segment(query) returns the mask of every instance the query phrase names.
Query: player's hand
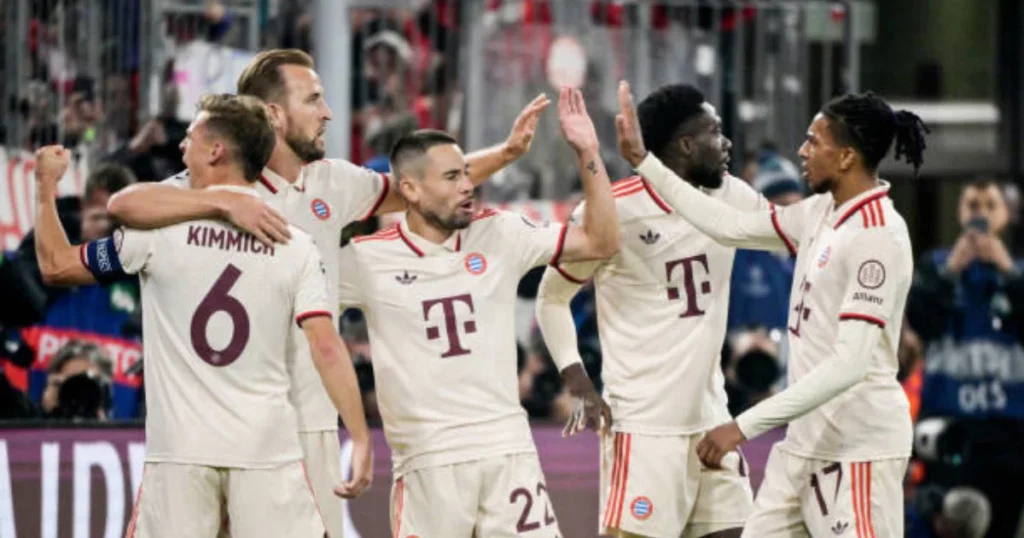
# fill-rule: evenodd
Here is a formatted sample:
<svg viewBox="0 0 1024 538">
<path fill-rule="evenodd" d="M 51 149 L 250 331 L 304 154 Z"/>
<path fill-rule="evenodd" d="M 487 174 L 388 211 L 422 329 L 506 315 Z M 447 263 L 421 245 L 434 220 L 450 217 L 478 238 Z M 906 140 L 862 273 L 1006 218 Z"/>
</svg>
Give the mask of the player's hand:
<svg viewBox="0 0 1024 538">
<path fill-rule="evenodd" d="M 287 222 L 283 216 L 259 197 L 239 193 L 223 191 L 212 191 L 221 198 L 221 203 L 225 209 L 223 217 L 237 227 L 249 233 L 266 246 L 271 246 L 277 243 L 286 243 L 291 237 Z"/>
<path fill-rule="evenodd" d="M 720 469 L 722 457 L 734 450 L 746 440 L 738 425 L 734 421 L 719 426 L 708 432 L 699 442 L 697 446 L 697 454 L 702 463 L 707 467 L 713 469 Z"/>
<path fill-rule="evenodd" d="M 373 478 L 373 454 L 371 442 L 368 438 L 365 442 L 354 443 L 350 460 L 351 474 L 350 480 L 335 488 L 333 493 L 342 498 L 353 499 L 358 497 L 371 487 Z"/>
<path fill-rule="evenodd" d="M 504 150 L 511 160 L 517 159 L 526 154 L 529 150 L 537 128 L 541 114 L 551 103 L 547 95 L 542 93 L 527 105 L 520 113 L 514 122 L 510 133 L 504 144 Z"/>
<path fill-rule="evenodd" d="M 50 189 L 55 189 L 56 185 L 65 174 L 68 168 L 70 160 L 70 151 L 60 145 L 48 145 L 37 150 L 35 154 L 36 163 L 35 176 L 38 183 L 41 188 Z"/>
<path fill-rule="evenodd" d="M 564 137 L 571 147 L 578 153 L 582 153 L 590 151 L 597 151 L 599 144 L 595 128 L 592 121 L 587 112 L 582 95 L 579 90 L 565 87 L 560 90 L 558 109 L 559 123 Z"/>
<path fill-rule="evenodd" d="M 623 158 L 636 168 L 648 154 L 642 138 L 642 133 L 633 99 L 629 85 L 626 81 L 620 81 L 618 96 L 620 110 L 615 119 L 619 151 Z"/>
<path fill-rule="evenodd" d="M 610 407 L 593 389 L 590 393 L 576 399 L 576 405 L 563 430 L 563 437 L 570 437 L 589 427 L 603 437 L 611 430 L 612 418 Z"/>
<path fill-rule="evenodd" d="M 980 233 L 973 231 L 969 231 L 962 234 L 956 242 L 947 259 L 946 264 L 947 270 L 951 273 L 957 275 L 977 256 L 975 245 L 976 241 L 975 235 Z"/>
</svg>

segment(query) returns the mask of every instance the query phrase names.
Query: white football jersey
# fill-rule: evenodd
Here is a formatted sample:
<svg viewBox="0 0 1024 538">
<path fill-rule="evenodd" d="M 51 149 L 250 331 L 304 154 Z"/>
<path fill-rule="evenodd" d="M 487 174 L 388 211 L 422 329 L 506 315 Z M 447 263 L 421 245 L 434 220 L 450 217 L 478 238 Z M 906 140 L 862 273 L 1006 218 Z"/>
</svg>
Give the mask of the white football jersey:
<svg viewBox="0 0 1024 538">
<path fill-rule="evenodd" d="M 311 316 L 329 315 L 326 279 L 320 257 L 310 237 L 293 227 L 293 240 L 289 244 L 266 248 L 252 236 L 219 221 L 199 220 L 150 231 L 118 230 L 114 236 L 83 247 L 83 261 L 95 270 L 109 271 L 117 263 L 127 273 L 139 275 L 142 293 L 147 412 L 146 427 L 147 461 L 244 468 L 266 468 L 301 459 L 295 410 L 288 400 L 289 377 L 285 358 L 287 341 L 297 322 Z M 251 187 L 214 187 L 259 196 Z"/>
<path fill-rule="evenodd" d="M 434 244 L 412 233 L 403 222 L 372 235 L 358 238 L 341 251 L 341 303 L 363 310 L 367 320 L 378 399 L 396 475 L 429 466 L 444 465 L 507 454 L 535 451 L 527 418 L 519 402 L 514 314 L 516 292 L 521 277 L 533 267 L 558 261 L 565 238 L 566 226 L 536 224 L 517 214 L 483 210 L 465 230 L 454 233 L 444 244 Z"/>
<path fill-rule="evenodd" d="M 735 249 L 715 242 L 672 211 L 638 175 L 613 184 L 622 239 L 621 251 L 606 261 L 564 264 L 556 268 L 566 278 L 580 284 L 593 277 L 595 283 L 599 333 L 602 350 L 602 375 L 605 396 L 614 416 L 613 431 L 658 435 L 682 435 L 705 431 L 730 419 L 721 366 L 721 349 L 727 325 L 730 282 Z M 742 210 L 767 209 L 767 201 L 741 180 L 728 175 L 721 188 L 704 192 Z M 582 214 L 582 204 L 574 213 L 574 219 Z"/>
<path fill-rule="evenodd" d="M 266 201 L 283 214 L 289 223 L 298 227 L 311 235 L 324 261 L 329 285 L 328 296 L 332 318 L 337 326 L 338 309 L 337 284 L 340 278 L 338 256 L 343 228 L 352 221 L 369 219 L 388 195 L 389 181 L 385 176 L 346 161 L 333 159 L 316 161 L 303 167 L 299 178 L 291 184 L 268 168 L 264 170 L 257 189 Z M 298 411 L 299 428 L 301 432 L 336 430 L 338 421 L 337 411 L 332 403 L 312 362 L 308 346 L 300 329 L 296 328 L 290 343 L 288 355 L 292 379 L 291 398 Z"/>
<path fill-rule="evenodd" d="M 791 385 L 833 354 L 840 320 L 861 320 L 878 325 L 885 331 L 871 356 L 867 376 L 850 389 L 790 423 L 782 448 L 798 456 L 824 460 L 857 461 L 910 457 L 912 428 L 907 398 L 896 378 L 898 367 L 897 351 L 905 306 L 913 274 L 912 249 L 906 224 L 888 197 L 889 185 L 884 182 L 836 208 L 831 194 L 813 196 L 795 205 L 776 209 L 772 217 L 777 233 L 790 249 L 798 248 L 790 305 L 788 381 Z"/>
</svg>

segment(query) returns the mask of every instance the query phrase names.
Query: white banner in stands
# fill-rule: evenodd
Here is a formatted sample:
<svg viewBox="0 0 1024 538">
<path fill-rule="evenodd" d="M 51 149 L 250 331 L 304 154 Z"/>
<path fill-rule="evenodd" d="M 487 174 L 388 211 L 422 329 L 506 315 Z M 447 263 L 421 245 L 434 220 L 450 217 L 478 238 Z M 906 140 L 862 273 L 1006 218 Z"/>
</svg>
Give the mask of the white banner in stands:
<svg viewBox="0 0 1024 538">
<path fill-rule="evenodd" d="M 255 54 L 251 52 L 212 44 L 197 39 L 178 49 L 174 55 L 174 82 L 179 90 L 179 99 L 176 114 L 181 121 L 189 122 L 193 119 L 197 105 L 201 96 L 207 93 L 235 93 L 238 77 Z M 152 92 L 150 101 L 153 115 L 157 113 L 161 100 L 159 96 L 161 81 L 157 79 L 151 84 Z"/>
<path fill-rule="evenodd" d="M 24 235 L 33 227 L 35 218 L 35 162 L 33 154 L 23 151 L 0 148 L 0 215 L 0 252 L 16 249 Z M 83 152 L 76 152 L 74 160 L 66 176 L 59 184 L 59 192 L 61 196 L 79 195 L 83 192 L 88 168 L 87 160 Z"/>
</svg>

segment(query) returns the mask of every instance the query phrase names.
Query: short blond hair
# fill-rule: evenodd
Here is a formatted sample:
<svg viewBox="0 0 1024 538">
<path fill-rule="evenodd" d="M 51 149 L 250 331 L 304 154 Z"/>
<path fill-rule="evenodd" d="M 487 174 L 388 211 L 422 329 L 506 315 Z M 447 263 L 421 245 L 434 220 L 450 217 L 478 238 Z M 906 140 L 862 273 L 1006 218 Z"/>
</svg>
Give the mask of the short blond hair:
<svg viewBox="0 0 1024 538">
<path fill-rule="evenodd" d="M 272 153 L 276 139 L 269 115 L 263 103 L 254 97 L 228 94 L 207 94 L 202 97 L 199 106 L 199 111 L 207 113 L 206 128 L 216 136 L 222 137 L 230 145 L 236 161 L 241 165 L 246 180 L 253 182 L 259 178 Z"/>
<path fill-rule="evenodd" d="M 279 67 L 287 65 L 294 65 L 314 69 L 314 60 L 310 55 L 300 49 L 269 49 L 258 53 L 249 63 L 240 76 L 237 83 L 237 90 L 239 94 L 255 97 L 265 102 L 277 101 L 285 91 L 285 83 Z"/>
</svg>

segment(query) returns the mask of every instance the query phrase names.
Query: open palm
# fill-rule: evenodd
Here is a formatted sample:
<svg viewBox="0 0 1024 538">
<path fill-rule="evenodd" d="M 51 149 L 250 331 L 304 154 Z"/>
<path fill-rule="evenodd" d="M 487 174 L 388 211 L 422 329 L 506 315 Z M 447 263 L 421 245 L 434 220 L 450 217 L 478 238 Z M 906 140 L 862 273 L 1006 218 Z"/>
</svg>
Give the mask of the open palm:
<svg viewBox="0 0 1024 538">
<path fill-rule="evenodd" d="M 566 140 L 575 151 L 580 152 L 588 150 L 596 150 L 598 146 L 598 138 L 592 121 L 588 114 L 580 91 L 572 88 L 561 88 L 560 93 L 558 107 L 559 124 Z"/>
</svg>

